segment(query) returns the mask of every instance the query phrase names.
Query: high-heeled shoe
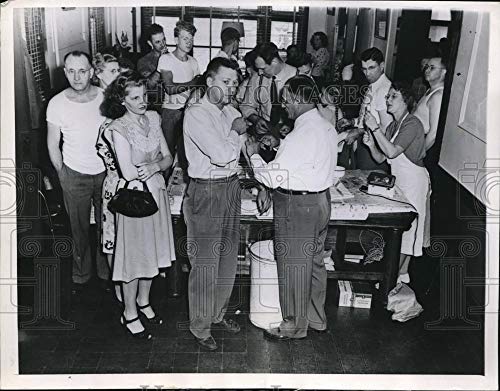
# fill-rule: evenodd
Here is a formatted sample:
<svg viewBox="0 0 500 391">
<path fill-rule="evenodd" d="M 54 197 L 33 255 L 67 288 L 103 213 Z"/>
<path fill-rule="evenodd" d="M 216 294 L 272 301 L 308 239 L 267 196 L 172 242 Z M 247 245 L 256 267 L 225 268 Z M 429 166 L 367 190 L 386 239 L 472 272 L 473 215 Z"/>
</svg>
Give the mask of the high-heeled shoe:
<svg viewBox="0 0 500 391">
<path fill-rule="evenodd" d="M 136 321 L 140 319 L 139 318 L 138 316 L 130 320 L 127 320 L 123 314 L 120 319 L 122 325 L 129 334 L 133 337 L 137 339 L 144 340 L 148 340 L 152 338 L 152 335 L 146 330 L 137 333 L 133 333 L 127 326 L 127 325 Z"/>
<path fill-rule="evenodd" d="M 155 314 L 155 316 L 151 318 L 149 318 L 143 310 L 149 307 L 153 308 L 151 306 L 149 303 L 145 305 L 142 306 L 137 303 L 136 303 L 139 310 L 145 317 L 149 323 L 157 325 L 159 325 L 163 324 L 163 320 L 159 315 Z"/>
</svg>

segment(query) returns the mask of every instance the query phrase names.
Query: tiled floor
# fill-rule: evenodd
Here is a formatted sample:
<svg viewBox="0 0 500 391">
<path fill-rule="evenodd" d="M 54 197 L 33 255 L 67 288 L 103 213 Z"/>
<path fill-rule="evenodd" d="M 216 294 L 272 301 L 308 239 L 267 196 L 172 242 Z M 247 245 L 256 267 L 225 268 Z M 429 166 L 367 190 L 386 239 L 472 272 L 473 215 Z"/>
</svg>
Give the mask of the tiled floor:
<svg viewBox="0 0 500 391">
<path fill-rule="evenodd" d="M 154 338 L 147 342 L 139 342 L 128 337 L 119 323 L 120 310 L 110 293 L 104 291 L 94 281 L 78 300 L 69 301 L 63 300 L 62 318 L 75 324 L 72 330 L 45 330 L 20 328 L 19 357 L 20 374 L 108 373 L 307 373 L 455 374 L 481 374 L 483 370 L 483 334 L 481 330 L 475 331 L 426 330 L 426 322 L 438 320 L 436 291 L 419 298 L 425 309 L 420 317 L 404 323 L 392 322 L 389 313 L 376 303 L 370 310 L 338 307 L 335 281 L 330 280 L 327 302 L 329 330 L 326 334 L 311 333 L 306 340 L 283 342 L 272 342 L 263 338 L 262 331 L 251 324 L 248 318 L 249 286 L 245 278 L 237 280 L 232 302 L 244 304 L 231 307 L 230 313 L 240 310 L 240 314 L 232 316 L 242 325 L 242 331 L 236 335 L 214 330 L 213 334 L 219 346 L 216 352 L 202 352 L 187 330 L 187 306 L 185 298 L 174 299 L 166 297 L 167 280 L 159 277 L 153 283 L 152 303 L 166 321 L 164 325 L 151 327 Z M 421 265 L 414 270 L 416 289 L 418 293 L 419 274 L 430 268 L 430 260 L 422 259 Z"/>
</svg>

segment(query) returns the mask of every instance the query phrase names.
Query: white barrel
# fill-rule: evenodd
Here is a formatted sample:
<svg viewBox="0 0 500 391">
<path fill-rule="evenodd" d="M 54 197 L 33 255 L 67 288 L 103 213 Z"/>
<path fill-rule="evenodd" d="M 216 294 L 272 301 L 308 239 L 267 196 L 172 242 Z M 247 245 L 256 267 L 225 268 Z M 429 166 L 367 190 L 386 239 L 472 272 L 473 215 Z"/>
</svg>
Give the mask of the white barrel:
<svg viewBox="0 0 500 391">
<path fill-rule="evenodd" d="M 251 257 L 250 317 L 250 321 L 259 328 L 268 329 L 274 327 L 278 327 L 282 320 L 282 315 L 279 300 L 279 295 L 277 267 L 274 257 L 273 240 L 255 242 L 249 249 Z"/>
</svg>

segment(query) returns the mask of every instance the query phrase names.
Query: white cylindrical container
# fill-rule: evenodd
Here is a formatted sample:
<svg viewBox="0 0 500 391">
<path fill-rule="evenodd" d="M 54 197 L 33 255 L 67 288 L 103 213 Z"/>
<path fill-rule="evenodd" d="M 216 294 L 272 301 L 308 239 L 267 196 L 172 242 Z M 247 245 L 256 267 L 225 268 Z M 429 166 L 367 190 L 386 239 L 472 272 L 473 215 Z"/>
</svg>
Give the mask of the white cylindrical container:
<svg viewBox="0 0 500 391">
<path fill-rule="evenodd" d="M 279 295 L 277 267 L 274 257 L 273 240 L 255 242 L 249 249 L 251 257 L 251 277 L 250 300 L 250 321 L 256 326 L 264 329 L 268 329 L 274 327 L 278 327 L 282 320 L 282 316 L 279 299 Z"/>
</svg>

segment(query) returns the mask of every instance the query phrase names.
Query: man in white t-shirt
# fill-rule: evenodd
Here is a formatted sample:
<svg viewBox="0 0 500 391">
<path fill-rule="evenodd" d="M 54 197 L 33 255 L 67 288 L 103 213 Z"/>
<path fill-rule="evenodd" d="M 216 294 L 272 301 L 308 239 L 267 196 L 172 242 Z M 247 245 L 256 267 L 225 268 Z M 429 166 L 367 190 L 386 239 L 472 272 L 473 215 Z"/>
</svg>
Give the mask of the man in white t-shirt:
<svg viewBox="0 0 500 391">
<path fill-rule="evenodd" d="M 379 169 L 386 171 L 389 169 L 386 163 L 379 164 L 373 159 L 369 150 L 361 141 L 360 137 L 364 132 L 364 123 L 363 118 L 365 112 L 369 111 L 376 119 L 381 131 L 385 133 L 386 128 L 392 121 L 392 117 L 387 111 L 386 100 L 386 96 L 391 86 L 391 82 L 385 74 L 385 65 L 383 53 L 377 48 L 373 47 L 361 52 L 361 58 L 362 70 L 370 84 L 366 90 L 359 114 L 358 118 L 352 120 L 342 119 L 339 122 L 341 127 L 348 125 L 354 126 L 346 138 L 346 143 L 351 144 L 358 139 L 356 154 L 356 165 L 358 169 L 370 170 Z"/>
<path fill-rule="evenodd" d="M 176 49 L 171 53 L 163 54 L 158 61 L 158 71 L 161 75 L 163 86 L 165 93 L 162 109 L 162 129 L 172 156 L 175 156 L 176 148 L 178 152 L 178 160 L 182 168 L 187 168 L 182 138 L 182 131 L 183 111 L 191 90 L 199 84 L 199 78 L 197 77 L 200 73 L 198 62 L 193 57 L 188 54 L 192 50 L 194 37 L 196 29 L 191 23 L 184 21 L 178 21 L 174 30 L 174 38 L 176 45 Z"/>
<path fill-rule="evenodd" d="M 100 113 L 99 107 L 103 99 L 103 91 L 90 83 L 94 73 L 89 55 L 80 51 L 74 51 L 67 54 L 64 59 L 64 72 L 70 86 L 52 98 L 48 104 L 46 116 L 48 129 L 47 142 L 50 159 L 57 172 L 61 184 L 65 206 L 69 217 L 74 244 L 72 276 L 75 291 L 81 289 L 83 284 L 91 279 L 92 262 L 89 238 L 91 203 L 94 205 L 98 236 L 101 231 L 102 184 L 105 176 L 105 167 L 96 150 L 96 143 L 100 126 L 105 119 Z M 110 272 L 106 259 L 101 250 L 100 240 L 97 240 L 96 262 L 98 277 L 108 281 Z M 59 146 L 62 133 L 63 141 L 62 153 Z"/>
</svg>

